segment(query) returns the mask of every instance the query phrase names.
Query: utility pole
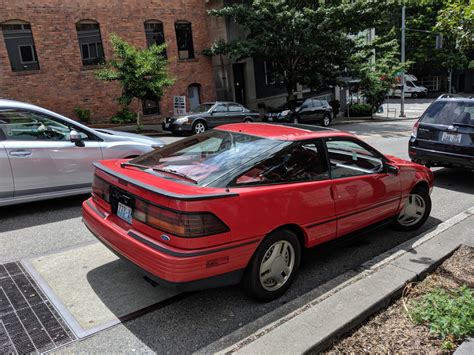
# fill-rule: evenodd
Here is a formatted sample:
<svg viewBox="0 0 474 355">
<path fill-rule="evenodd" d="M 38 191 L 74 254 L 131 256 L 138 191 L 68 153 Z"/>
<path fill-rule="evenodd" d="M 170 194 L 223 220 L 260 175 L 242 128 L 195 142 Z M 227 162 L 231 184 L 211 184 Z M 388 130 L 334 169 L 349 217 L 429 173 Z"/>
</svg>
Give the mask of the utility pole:
<svg viewBox="0 0 474 355">
<path fill-rule="evenodd" d="M 402 18 L 401 39 L 401 60 L 402 66 L 405 62 L 405 32 L 406 28 L 405 19 L 405 5 L 403 5 L 402 8 Z M 400 113 L 399 117 L 405 117 L 404 107 L 405 99 L 404 94 L 405 96 L 405 73 L 404 68 L 401 72 L 401 106 Z"/>
</svg>

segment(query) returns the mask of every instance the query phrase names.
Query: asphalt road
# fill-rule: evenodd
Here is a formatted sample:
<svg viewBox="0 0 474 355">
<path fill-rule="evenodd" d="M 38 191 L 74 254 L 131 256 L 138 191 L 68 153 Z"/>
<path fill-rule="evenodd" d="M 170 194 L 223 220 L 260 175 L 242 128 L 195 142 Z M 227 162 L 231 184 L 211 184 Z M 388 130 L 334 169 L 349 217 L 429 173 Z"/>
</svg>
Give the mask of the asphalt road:
<svg viewBox="0 0 474 355">
<path fill-rule="evenodd" d="M 323 284 L 350 270 L 356 273 L 361 264 L 474 205 L 474 174 L 447 169 L 436 169 L 436 186 L 432 194 L 433 206 L 431 216 L 421 230 L 410 233 L 395 232 L 387 228 L 367 233 L 355 239 L 345 239 L 315 248 L 305 253 L 299 274 L 291 288 L 281 299 L 265 304 L 257 303 L 243 295 L 237 286 L 198 292 L 181 296 L 164 304 L 154 311 L 72 344 L 63 350 L 69 352 L 130 352 L 189 353 L 200 349 L 230 334 L 230 340 L 250 334 L 258 328 L 303 305 L 308 300 L 308 295 Z M 95 240 L 82 226 L 80 202 L 87 196 L 77 197 L 4 208 L 0 208 L 0 263 L 26 258 L 91 243 Z M 381 151 L 407 159 L 407 142 L 414 120 L 396 122 L 371 122 L 337 126 L 337 128 L 354 132 Z"/>
</svg>

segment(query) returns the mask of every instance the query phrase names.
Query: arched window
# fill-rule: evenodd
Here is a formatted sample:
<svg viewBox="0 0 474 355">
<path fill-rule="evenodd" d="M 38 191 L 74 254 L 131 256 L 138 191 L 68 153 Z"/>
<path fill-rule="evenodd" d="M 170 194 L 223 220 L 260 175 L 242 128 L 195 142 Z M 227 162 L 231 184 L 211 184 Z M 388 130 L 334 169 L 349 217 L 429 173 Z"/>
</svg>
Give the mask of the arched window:
<svg viewBox="0 0 474 355">
<path fill-rule="evenodd" d="M 17 20 L 2 22 L 1 26 L 9 58 L 12 71 L 20 71 L 39 70 L 40 68 L 33 37 L 31 26 L 28 22 Z"/>
<path fill-rule="evenodd" d="M 146 35 L 147 47 L 149 47 L 154 44 L 161 45 L 165 43 L 164 35 L 163 26 L 162 22 L 157 20 L 150 20 L 144 22 L 145 34 Z M 164 50 L 163 53 L 166 59 L 167 55 L 166 50 Z"/>
<path fill-rule="evenodd" d="M 90 20 L 83 20 L 76 23 L 76 27 L 83 66 L 102 64 L 106 61 L 105 60 L 102 42 L 100 30 L 100 25 L 96 21 Z"/>
<path fill-rule="evenodd" d="M 192 110 L 196 107 L 200 105 L 201 101 L 200 100 L 200 91 L 201 85 L 195 83 L 188 86 L 188 92 L 189 104 L 190 110 Z"/>
<path fill-rule="evenodd" d="M 176 36 L 178 49 L 178 53 L 179 59 L 190 59 L 194 58 L 194 53 L 192 33 L 191 23 L 187 21 L 177 21 L 175 24 Z"/>
</svg>

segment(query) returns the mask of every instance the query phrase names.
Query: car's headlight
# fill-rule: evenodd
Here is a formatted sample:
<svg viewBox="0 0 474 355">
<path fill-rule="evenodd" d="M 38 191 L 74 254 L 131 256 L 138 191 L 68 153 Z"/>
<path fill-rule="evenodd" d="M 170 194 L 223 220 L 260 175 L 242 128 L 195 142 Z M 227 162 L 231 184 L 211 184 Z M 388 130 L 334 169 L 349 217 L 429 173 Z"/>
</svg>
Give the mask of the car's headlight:
<svg viewBox="0 0 474 355">
<path fill-rule="evenodd" d="M 184 117 L 176 119 L 175 123 L 179 124 L 186 123 L 189 121 L 188 117 Z"/>
<path fill-rule="evenodd" d="M 288 115 L 290 112 L 290 110 L 285 110 L 281 112 L 280 115 L 281 116 L 283 117 Z"/>
</svg>

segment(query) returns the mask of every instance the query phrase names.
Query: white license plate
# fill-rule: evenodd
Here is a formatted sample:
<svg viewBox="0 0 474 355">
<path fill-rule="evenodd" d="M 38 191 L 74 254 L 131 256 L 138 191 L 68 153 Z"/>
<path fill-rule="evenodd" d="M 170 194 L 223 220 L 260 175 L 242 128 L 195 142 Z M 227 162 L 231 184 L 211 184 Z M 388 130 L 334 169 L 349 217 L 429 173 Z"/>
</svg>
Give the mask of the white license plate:
<svg viewBox="0 0 474 355">
<path fill-rule="evenodd" d="M 133 214 L 132 208 L 123 204 L 119 202 L 118 205 L 117 212 L 117 216 L 127 222 L 127 223 L 132 224 L 132 212 Z"/>
<path fill-rule="evenodd" d="M 456 134 L 444 132 L 442 134 L 441 141 L 443 142 L 450 143 L 454 143 L 459 144 L 461 141 L 462 134 Z"/>
</svg>

